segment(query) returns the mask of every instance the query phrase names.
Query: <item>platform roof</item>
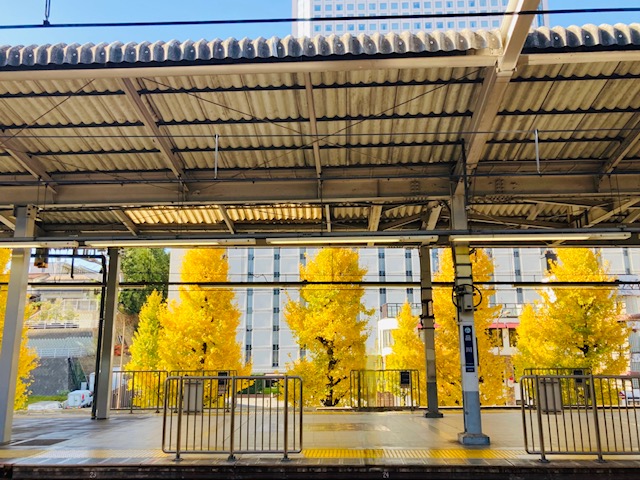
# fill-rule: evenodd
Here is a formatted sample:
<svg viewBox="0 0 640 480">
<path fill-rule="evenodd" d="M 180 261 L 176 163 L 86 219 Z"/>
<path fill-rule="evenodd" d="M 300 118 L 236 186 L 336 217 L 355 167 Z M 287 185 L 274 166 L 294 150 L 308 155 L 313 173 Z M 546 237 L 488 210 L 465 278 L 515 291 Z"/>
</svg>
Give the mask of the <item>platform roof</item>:
<svg viewBox="0 0 640 480">
<path fill-rule="evenodd" d="M 243 239 L 289 235 L 438 235 L 441 242 L 451 230 L 450 195 L 465 194 L 470 232 L 626 231 L 632 234 L 623 244 L 637 244 L 640 215 L 640 24 L 528 29 L 527 15 L 506 17 L 501 29 L 491 31 L 315 37 L 85 45 L 0 46 L 0 238 L 13 236 L 13 206 L 31 204 L 38 206 L 38 238 L 119 239 L 132 238 L 207 237 L 242 243 Z"/>
</svg>

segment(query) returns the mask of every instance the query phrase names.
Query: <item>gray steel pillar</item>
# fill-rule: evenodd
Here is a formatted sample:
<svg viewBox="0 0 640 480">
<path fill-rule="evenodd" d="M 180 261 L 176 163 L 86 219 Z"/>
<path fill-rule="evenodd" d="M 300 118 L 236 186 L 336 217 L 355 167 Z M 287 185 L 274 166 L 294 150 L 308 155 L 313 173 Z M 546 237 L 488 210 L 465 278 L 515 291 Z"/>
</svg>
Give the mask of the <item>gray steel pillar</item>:
<svg viewBox="0 0 640 480">
<path fill-rule="evenodd" d="M 458 438 L 459 442 L 466 445 L 488 445 L 490 441 L 489 437 L 482 432 L 479 392 L 477 345 L 474 322 L 474 296 L 473 279 L 469 245 L 457 243 L 451 247 L 455 274 L 454 284 L 459 330 L 460 355 L 464 422 L 464 432 L 459 433 Z M 466 204 L 464 195 L 454 195 L 451 202 L 452 226 L 454 230 L 464 230 L 468 228 L 466 212 Z"/>
<path fill-rule="evenodd" d="M 31 248 L 14 248 L 12 254 L 10 275 L 8 287 L 4 326 L 0 356 L 0 444 L 5 444 L 11 441 L 11 435 L 17 380 L 17 374 L 25 310 Z M 35 221 L 37 209 L 34 205 L 15 207 L 16 223 L 14 237 L 33 237 L 35 230 Z"/>
<path fill-rule="evenodd" d="M 100 368 L 96 375 L 97 386 L 95 390 L 96 414 L 95 419 L 107 419 L 109 415 L 112 391 L 113 350 L 115 329 L 115 318 L 117 313 L 120 261 L 118 248 L 108 248 L 108 254 L 109 258 L 106 291 L 103 338 L 101 351 L 97 353 L 100 355 Z"/>
<path fill-rule="evenodd" d="M 442 418 L 443 414 L 438 409 L 437 376 L 436 371 L 435 332 L 432 293 L 432 282 L 431 273 L 430 250 L 428 247 L 423 245 L 419 248 L 420 268 L 421 294 L 421 312 L 420 319 L 421 331 L 423 335 L 426 363 L 426 379 L 427 409 L 424 416 L 428 418 Z"/>
</svg>

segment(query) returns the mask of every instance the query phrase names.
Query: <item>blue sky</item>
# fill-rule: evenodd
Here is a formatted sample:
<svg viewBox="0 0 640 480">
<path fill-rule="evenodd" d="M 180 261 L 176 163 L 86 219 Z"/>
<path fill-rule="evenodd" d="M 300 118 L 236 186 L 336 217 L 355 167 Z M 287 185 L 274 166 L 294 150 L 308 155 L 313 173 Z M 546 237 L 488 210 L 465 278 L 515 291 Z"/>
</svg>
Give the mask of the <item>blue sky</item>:
<svg viewBox="0 0 640 480">
<path fill-rule="evenodd" d="M 181 0 L 177 1 L 157 0 L 104 0 L 100 1 L 74 0 L 51 0 L 50 22 L 55 23 L 119 22 L 268 18 L 287 18 L 291 16 L 291 0 Z M 184 40 L 227 38 L 286 36 L 291 30 L 291 25 L 287 23 L 274 24 L 263 24 L 207 26 L 102 28 L 47 29 L 43 28 L 24 30 L 0 30 L 0 45 L 7 44 L 14 45 L 25 44 L 107 42 L 120 41 L 124 43 L 131 41 Z M 42 24 L 44 16 L 44 0 L 0 0 L 0 25 Z M 587 14 L 555 15 L 551 16 L 551 25 L 593 24 L 640 22 L 640 13 L 613 14 Z M 550 0 L 550 8 L 574 8 L 639 7 L 638 0 L 613 0 L 606 2 L 599 0 Z"/>
</svg>

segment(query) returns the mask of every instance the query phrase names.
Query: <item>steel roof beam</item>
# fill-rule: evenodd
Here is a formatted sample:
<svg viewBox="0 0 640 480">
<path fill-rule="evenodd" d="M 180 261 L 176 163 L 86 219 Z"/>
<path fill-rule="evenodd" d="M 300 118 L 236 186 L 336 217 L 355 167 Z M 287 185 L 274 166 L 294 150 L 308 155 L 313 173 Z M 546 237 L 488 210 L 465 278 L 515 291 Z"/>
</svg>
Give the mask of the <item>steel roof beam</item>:
<svg viewBox="0 0 640 480">
<path fill-rule="evenodd" d="M 582 226 L 586 228 L 592 227 L 611 218 L 624 212 L 633 206 L 640 202 L 640 197 L 635 197 L 619 203 L 617 206 L 608 211 L 602 211 L 599 207 L 595 207 L 587 213 L 590 213 L 594 210 L 599 213 L 595 216 L 589 218 L 588 222 Z"/>
<path fill-rule="evenodd" d="M 369 207 L 368 228 L 369 231 L 378 231 L 382 212 L 382 205 L 373 205 Z"/>
<path fill-rule="evenodd" d="M 319 142 L 317 124 L 315 104 L 313 96 L 313 87 L 310 74 L 308 72 L 303 74 L 308 114 L 308 120 L 312 136 L 312 144 L 314 161 L 317 177 L 320 178 L 322 174 L 322 166 L 320 154 Z"/>
<path fill-rule="evenodd" d="M 222 217 L 225 224 L 226 224 L 227 228 L 231 234 L 235 234 L 236 232 L 234 223 L 232 219 L 230 218 L 226 209 L 223 205 L 217 205 L 217 207 Z"/>
<path fill-rule="evenodd" d="M 137 236 L 139 235 L 139 229 L 137 226 L 130 218 L 122 209 L 118 209 L 111 211 L 114 215 L 126 228 L 132 235 Z"/>
<path fill-rule="evenodd" d="M 324 211 L 326 224 L 327 232 L 331 232 L 332 230 L 332 226 L 331 209 L 330 205 L 325 205 L 324 207 Z"/>
<path fill-rule="evenodd" d="M 533 11 L 538 8 L 539 0 L 510 0 L 506 10 L 514 15 L 505 15 L 500 30 L 503 41 L 503 53 L 498 57 L 494 66 L 487 67 L 484 80 L 473 109 L 474 114 L 471 119 L 470 126 L 465 130 L 472 132 L 465 137 L 465 156 L 459 159 L 454 175 L 457 179 L 455 194 L 463 194 L 465 187 L 465 167 L 467 176 L 475 171 L 489 137 L 489 133 L 475 133 L 490 131 L 501 105 L 510 80 L 513 75 L 534 17 L 532 14 L 520 15 L 520 11 Z"/>
<path fill-rule="evenodd" d="M 0 147 L 4 148 L 19 164 L 35 178 L 46 183 L 48 187 L 54 191 L 55 182 L 47 171 L 40 160 L 27 153 L 28 149 L 22 144 L 18 138 L 14 137 L 4 137 L 0 136 Z"/>
<path fill-rule="evenodd" d="M 159 148 L 165 158 L 167 165 L 178 179 L 182 181 L 185 179 L 183 164 L 174 152 L 173 147 L 167 138 L 160 131 L 153 114 L 143 101 L 136 86 L 130 78 L 122 78 L 121 81 L 126 95 L 139 118 L 145 125 L 146 129 L 153 138 L 155 143 Z"/>
<path fill-rule="evenodd" d="M 640 217 L 640 209 L 637 209 L 632 211 L 629 215 L 623 219 L 622 224 L 627 225 L 635 223 Z"/>
<path fill-rule="evenodd" d="M 155 184 L 150 180 L 146 183 L 104 183 L 99 186 L 100 195 L 96 195 L 96 185 L 89 183 L 70 185 L 58 185 L 57 194 L 47 201 L 47 209 L 53 206 L 70 207 L 121 207 L 163 205 L 174 205 L 177 199 L 184 205 L 201 205 L 268 204 L 297 203 L 318 205 L 355 202 L 372 203 L 411 203 L 424 205 L 425 202 L 447 200 L 450 196 L 450 177 L 446 174 L 417 178 L 390 178 L 383 182 L 375 178 L 353 177 L 323 179 L 323 197 L 319 197 L 316 190 L 317 182 L 316 177 L 271 179 L 267 178 L 235 179 L 229 178 L 225 181 L 189 181 L 194 193 L 184 192 L 179 182 Z M 618 191 L 598 192 L 591 174 L 572 175 L 569 182 L 563 175 L 545 176 L 543 181 L 537 176 L 512 176 L 508 175 L 501 176 L 508 188 L 499 195 L 510 200 L 533 202 L 541 200 L 576 202 L 580 197 L 595 202 L 597 198 L 609 203 L 619 196 L 638 196 L 637 175 L 615 175 L 613 179 L 616 183 Z M 42 187 L 36 184 L 28 186 L 3 185 L 0 189 L 0 208 L 42 200 Z M 494 203 L 496 195 L 494 177 L 477 176 L 474 180 L 474 189 L 470 202 Z M 412 195 L 412 202 L 407 202 L 407 192 L 411 191 L 411 184 L 418 182 L 420 195 Z"/>
<path fill-rule="evenodd" d="M 439 202 L 430 202 L 425 211 L 426 216 L 423 217 L 423 221 L 421 229 L 426 230 L 435 230 L 443 208 L 443 204 Z"/>
<path fill-rule="evenodd" d="M 626 138 L 615 148 L 613 152 L 609 154 L 607 159 L 602 168 L 599 177 L 600 183 L 603 185 L 604 177 L 612 172 L 631 150 L 640 140 L 640 112 L 636 112 L 623 128 L 622 132 L 628 132 Z"/>
</svg>

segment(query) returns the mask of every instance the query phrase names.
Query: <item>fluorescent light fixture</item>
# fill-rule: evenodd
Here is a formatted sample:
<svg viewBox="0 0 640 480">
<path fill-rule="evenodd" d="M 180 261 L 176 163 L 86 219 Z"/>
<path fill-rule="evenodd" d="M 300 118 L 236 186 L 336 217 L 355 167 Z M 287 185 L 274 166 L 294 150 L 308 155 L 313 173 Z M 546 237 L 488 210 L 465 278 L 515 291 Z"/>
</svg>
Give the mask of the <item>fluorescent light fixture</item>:
<svg viewBox="0 0 640 480">
<path fill-rule="evenodd" d="M 77 241 L 55 240 L 40 240 L 29 238 L 13 238 L 11 239 L 0 239 L 0 248 L 44 248 L 71 249 L 76 248 L 80 245 Z"/>
<path fill-rule="evenodd" d="M 242 238 L 236 239 L 231 238 L 225 239 L 213 239 L 197 238 L 193 239 L 187 238 L 152 238 L 117 239 L 85 240 L 85 246 L 96 248 L 123 247 L 156 247 L 160 248 L 165 247 L 179 246 L 184 247 L 211 246 L 234 245 L 255 245 L 255 239 Z"/>
<path fill-rule="evenodd" d="M 460 235 L 454 235 L 450 236 L 450 241 L 454 243 L 461 242 L 508 242 L 545 241 L 576 241 L 599 240 L 625 240 L 631 238 L 631 233 L 627 232 L 609 232 L 591 233 L 587 231 L 583 233 L 555 233 L 551 232 L 547 233 L 526 233 L 484 234 Z"/>
<path fill-rule="evenodd" d="M 266 238 L 266 243 L 270 245 L 341 245 L 366 244 L 372 243 L 379 244 L 430 243 L 437 242 L 438 235 L 414 235 L 382 236 L 371 236 L 363 235 L 361 236 L 321 236 L 307 237 L 303 236 L 295 237 Z"/>
</svg>

